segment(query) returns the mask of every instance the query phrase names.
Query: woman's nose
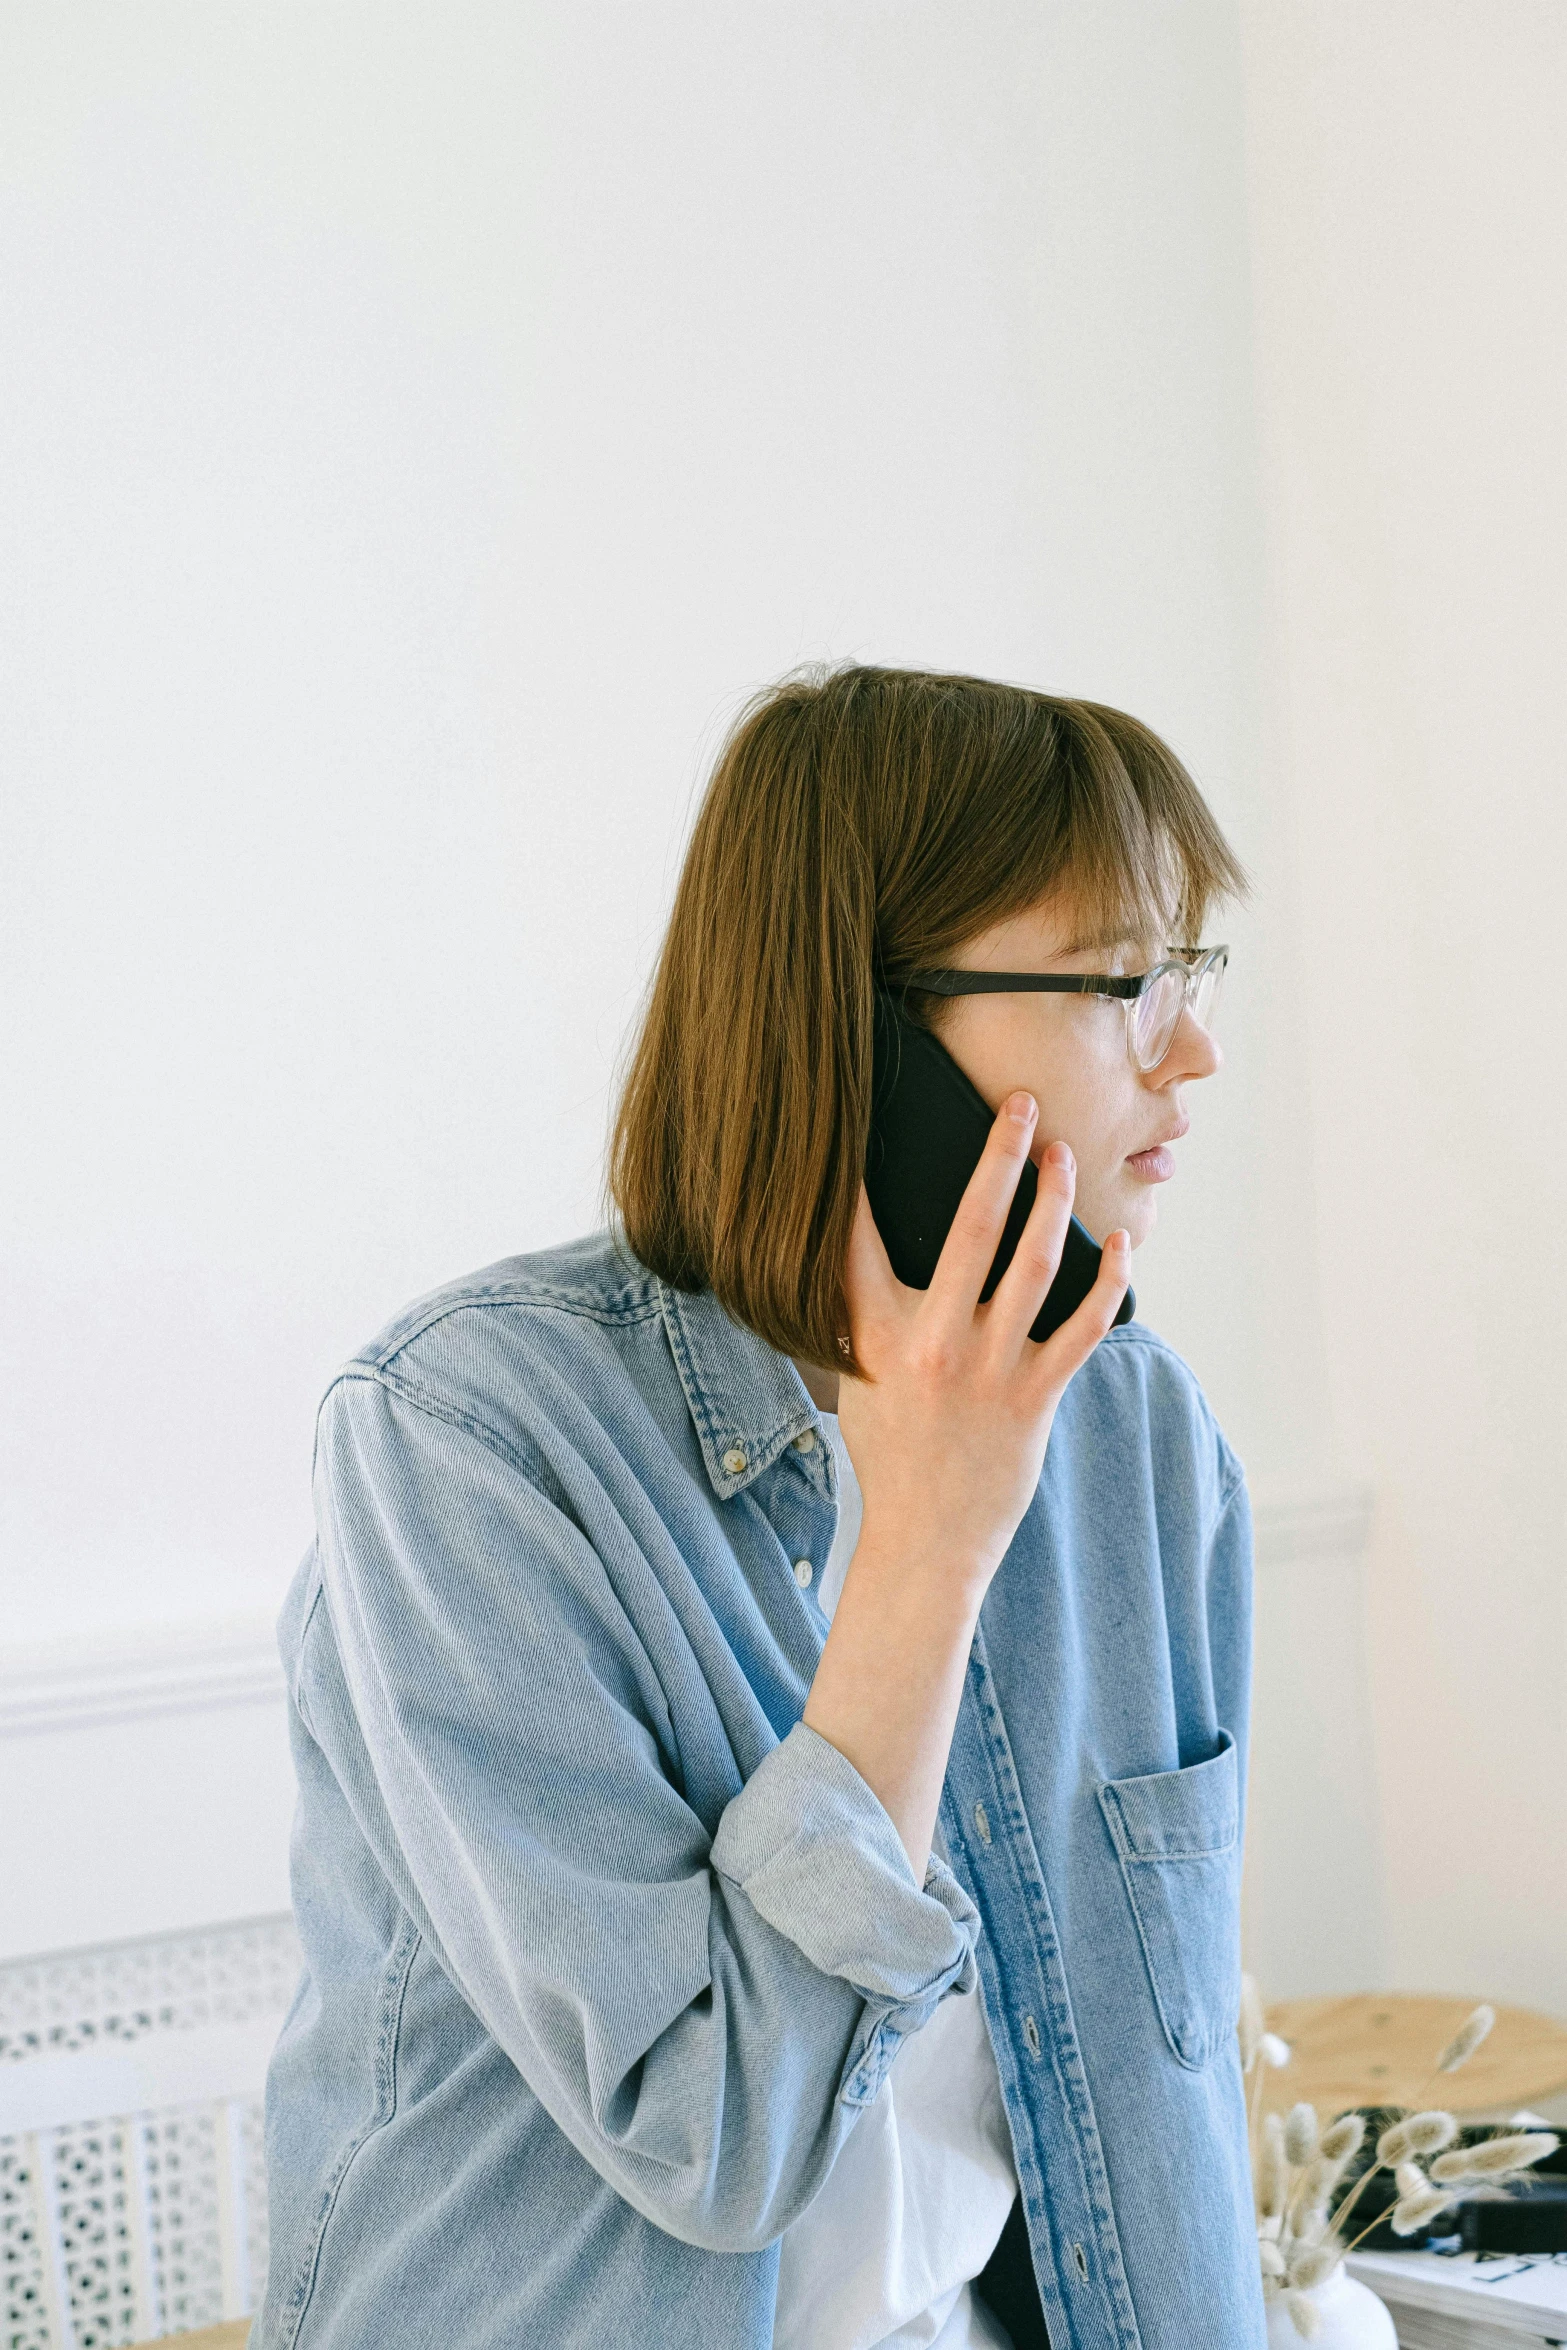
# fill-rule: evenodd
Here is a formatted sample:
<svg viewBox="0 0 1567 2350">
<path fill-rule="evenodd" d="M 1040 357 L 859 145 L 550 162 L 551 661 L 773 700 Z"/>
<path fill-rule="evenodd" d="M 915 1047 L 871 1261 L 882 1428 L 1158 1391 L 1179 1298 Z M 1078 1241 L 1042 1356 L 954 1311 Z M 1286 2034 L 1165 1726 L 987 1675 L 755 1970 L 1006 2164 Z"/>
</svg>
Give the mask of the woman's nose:
<svg viewBox="0 0 1567 2350">
<path fill-rule="evenodd" d="M 1148 1075 L 1148 1081 L 1162 1088 L 1172 1082 L 1200 1079 L 1215 1074 L 1223 1064 L 1223 1054 L 1211 1031 L 1204 1027 L 1189 1010 L 1184 1010 L 1165 1056 Z"/>
</svg>

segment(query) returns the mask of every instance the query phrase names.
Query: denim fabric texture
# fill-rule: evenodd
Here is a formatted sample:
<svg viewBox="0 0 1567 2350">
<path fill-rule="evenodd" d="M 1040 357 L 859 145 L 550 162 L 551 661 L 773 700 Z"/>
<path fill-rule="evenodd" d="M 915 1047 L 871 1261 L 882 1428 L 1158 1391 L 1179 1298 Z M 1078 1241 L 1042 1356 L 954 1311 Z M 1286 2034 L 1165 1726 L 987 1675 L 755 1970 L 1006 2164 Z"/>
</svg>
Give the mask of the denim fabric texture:
<svg viewBox="0 0 1567 2350">
<path fill-rule="evenodd" d="M 899 2049 L 948 1995 L 980 1997 L 996 2054 L 1053 2350 L 1259 2350 L 1264 2340 L 1236 2042 L 1239 1865 L 1249 1682 L 1251 1534 L 1245 1481 L 1188 1367 L 1136 1321 L 1110 1334 L 1065 1392 L 1035 1498 L 985 1601 L 947 1774 L 940 1859 L 918 1884 L 889 1818 L 850 1764 L 799 1720 L 827 1627 L 794 1562 L 826 1562 L 836 1517 L 831 1456 L 795 1367 L 701 1296 L 673 1291 L 602 1236 L 495 1265 L 413 1304 L 338 1374 L 321 1405 L 314 1470 L 317 1537 L 294 1582 L 280 1628 L 300 1792 L 291 1867 L 306 1968 L 272 2062 L 266 2103 L 271 2265 L 251 2350 L 362 2350 L 370 2343 L 769 2350 L 780 2236 L 816 2194 Z"/>
</svg>

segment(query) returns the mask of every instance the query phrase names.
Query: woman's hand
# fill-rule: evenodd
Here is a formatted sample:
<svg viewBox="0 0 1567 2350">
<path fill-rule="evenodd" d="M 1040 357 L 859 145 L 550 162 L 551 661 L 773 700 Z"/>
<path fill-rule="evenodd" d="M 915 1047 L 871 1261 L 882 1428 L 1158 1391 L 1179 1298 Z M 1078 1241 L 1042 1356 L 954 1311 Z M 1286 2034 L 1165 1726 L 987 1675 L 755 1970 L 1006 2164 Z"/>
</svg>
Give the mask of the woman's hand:
<svg viewBox="0 0 1567 2350">
<path fill-rule="evenodd" d="M 868 1378 L 840 1381 L 839 1422 L 864 1495 L 864 1530 L 895 1547 L 911 1568 L 920 1561 L 981 1598 L 1037 1488 L 1055 1410 L 1071 1376 L 1112 1326 L 1130 1275 L 1129 1237 L 1120 1230 L 1106 1242 L 1096 1284 L 1075 1314 L 1041 1345 L 1027 1336 L 1059 1268 L 1075 1190 L 1074 1157 L 1065 1142 L 1052 1142 L 1039 1160 L 1037 1197 L 1011 1262 L 989 1303 L 979 1303 L 1037 1127 L 1037 1105 L 1025 1091 L 1004 1101 L 942 1250 L 929 1290 L 906 1289 L 893 1274 L 862 1187 L 845 1276 L 854 1345 Z"/>
<path fill-rule="evenodd" d="M 1016 1092 L 1002 1105 L 926 1292 L 906 1289 L 893 1274 L 862 1190 L 845 1279 L 856 1352 L 868 1376 L 840 1385 L 839 1421 L 865 1500 L 861 1534 L 802 1718 L 852 1762 L 895 1822 L 917 1876 L 923 1879 L 968 1655 L 982 1599 L 1036 1489 L 1056 1408 L 1071 1376 L 1110 1328 L 1127 1284 L 1131 1250 L 1124 1230 L 1109 1236 L 1094 1287 L 1071 1318 L 1040 1345 L 1027 1336 L 1059 1267 L 1076 1184 L 1071 1151 L 1054 1142 L 1039 1161 L 1037 1197 L 1012 1260 L 989 1303 L 979 1301 L 1038 1122 L 1033 1097 Z"/>
</svg>

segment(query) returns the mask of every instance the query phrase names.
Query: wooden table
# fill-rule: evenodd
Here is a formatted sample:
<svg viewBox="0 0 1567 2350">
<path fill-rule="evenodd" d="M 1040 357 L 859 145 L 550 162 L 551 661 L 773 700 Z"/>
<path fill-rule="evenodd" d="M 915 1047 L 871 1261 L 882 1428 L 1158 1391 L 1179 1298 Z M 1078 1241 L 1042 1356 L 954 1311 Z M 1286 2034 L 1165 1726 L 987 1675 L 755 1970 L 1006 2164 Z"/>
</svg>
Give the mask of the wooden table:
<svg viewBox="0 0 1567 2350">
<path fill-rule="evenodd" d="M 166 2344 L 176 2344 L 178 2350 L 245 2350 L 250 2330 L 250 2319 L 244 2319 L 216 2327 L 162 2338 L 159 2343 L 138 2345 L 136 2350 L 166 2350 Z"/>
<path fill-rule="evenodd" d="M 1300 2100 L 1314 2104 L 1324 2120 L 1353 2106 L 1422 2104 L 1460 2113 L 1523 2108 L 1567 2088 L 1567 2029 L 1546 2016 L 1521 2008 L 1498 2006 L 1491 2035 L 1458 2071 L 1433 2078 L 1435 2059 L 1479 2001 L 1471 1997 L 1403 1993 L 1369 1994 L 1278 2003 L 1268 2011 L 1268 2027 L 1292 2046 L 1291 2063 L 1266 2076 L 1264 2107 L 1282 2110 Z"/>
</svg>

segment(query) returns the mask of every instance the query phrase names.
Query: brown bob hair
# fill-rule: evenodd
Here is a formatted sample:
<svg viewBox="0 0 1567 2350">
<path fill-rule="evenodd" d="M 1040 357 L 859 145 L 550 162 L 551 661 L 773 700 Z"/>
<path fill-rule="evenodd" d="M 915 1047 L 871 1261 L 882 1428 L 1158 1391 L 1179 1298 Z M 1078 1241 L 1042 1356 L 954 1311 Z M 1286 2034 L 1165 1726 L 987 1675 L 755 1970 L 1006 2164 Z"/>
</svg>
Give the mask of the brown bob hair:
<svg viewBox="0 0 1567 2350">
<path fill-rule="evenodd" d="M 609 1154 L 609 1194 L 630 1250 L 673 1287 L 710 1290 L 728 1313 L 783 1353 L 853 1371 L 843 1274 L 870 1129 L 873 993 L 880 977 L 941 964 L 990 924 L 1064 891 L 1086 936 L 1196 943 L 1211 904 L 1246 890 L 1247 879 L 1182 763 L 1146 725 L 1111 708 L 973 677 L 855 665 L 799 672 L 755 697 L 729 731 L 697 817 L 641 1026 L 629 1054 Z"/>
</svg>

